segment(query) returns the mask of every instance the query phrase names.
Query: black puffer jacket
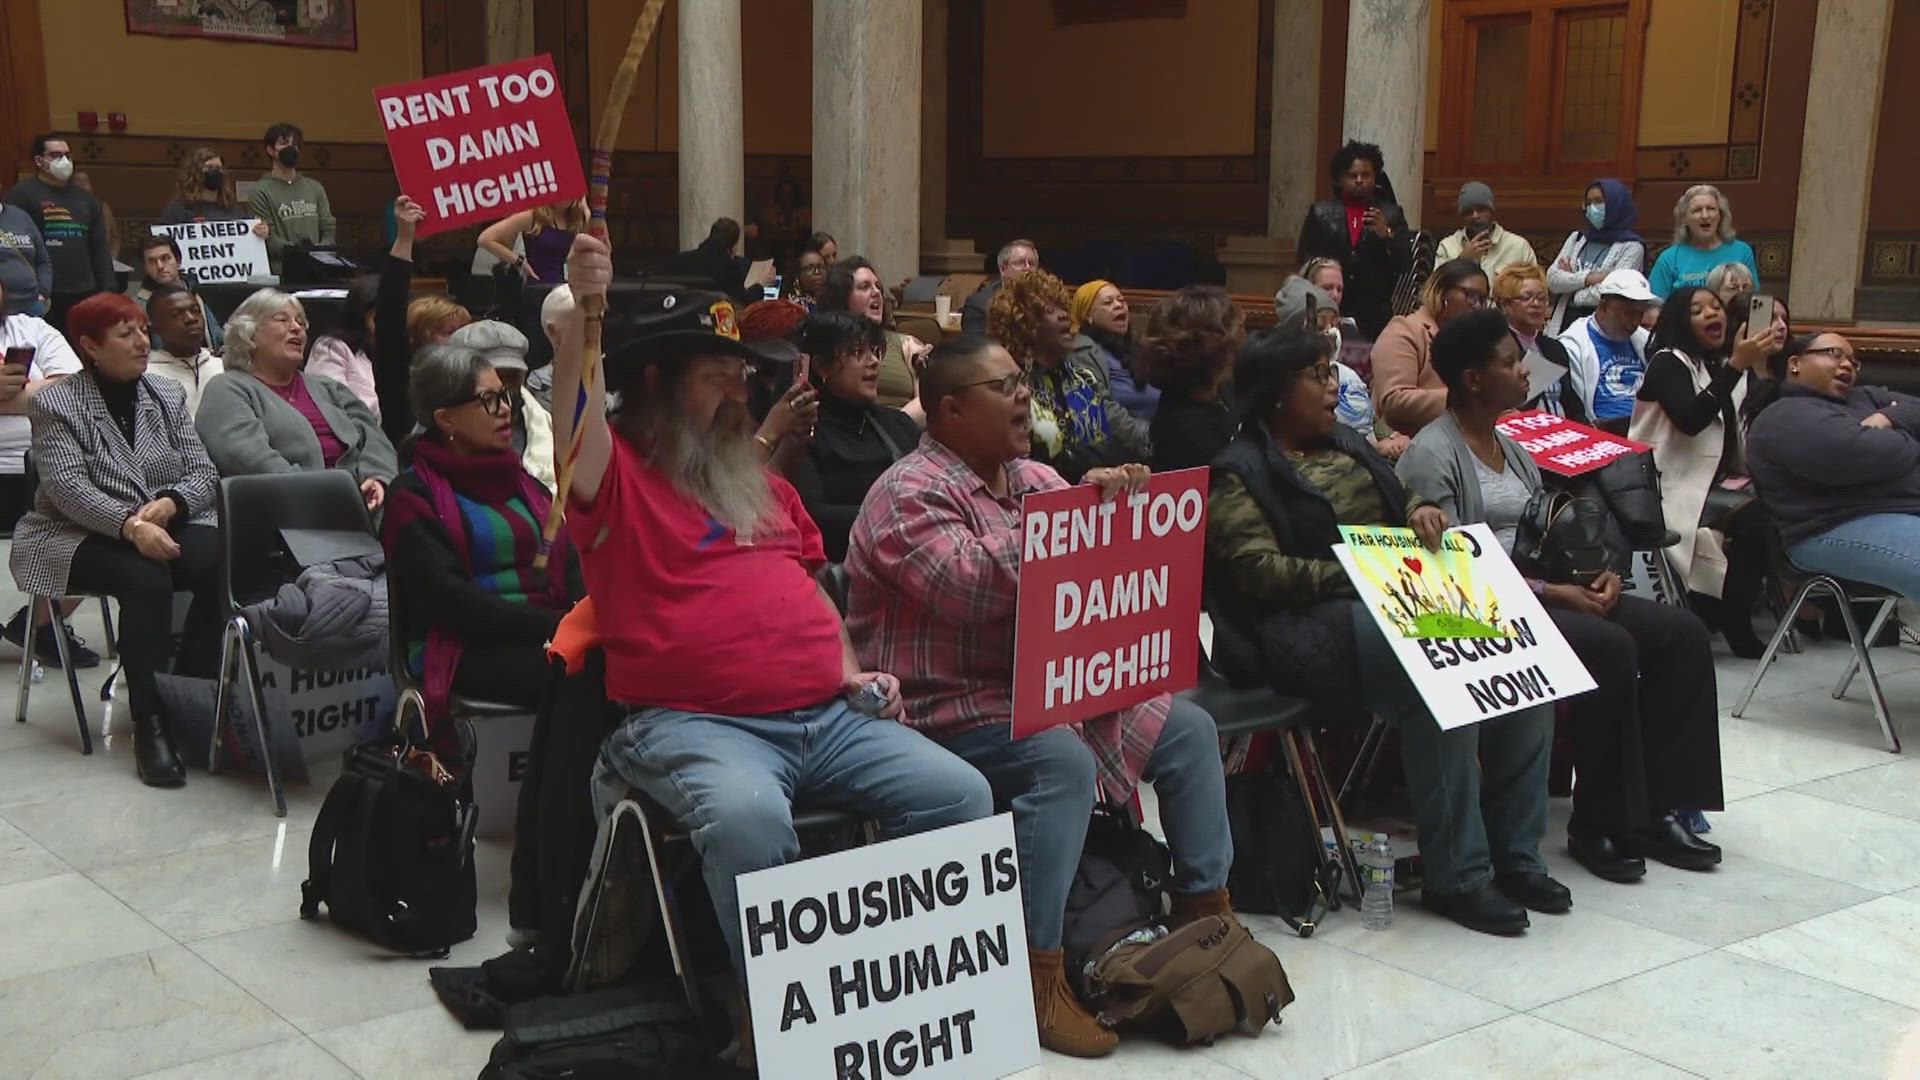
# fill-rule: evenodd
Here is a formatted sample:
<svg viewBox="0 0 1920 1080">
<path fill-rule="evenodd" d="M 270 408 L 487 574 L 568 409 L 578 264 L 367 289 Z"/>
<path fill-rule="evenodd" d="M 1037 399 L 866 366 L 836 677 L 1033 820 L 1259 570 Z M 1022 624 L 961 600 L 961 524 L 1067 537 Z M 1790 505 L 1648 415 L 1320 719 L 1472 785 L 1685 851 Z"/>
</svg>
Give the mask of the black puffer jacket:
<svg viewBox="0 0 1920 1080">
<path fill-rule="evenodd" d="M 1360 601 L 1350 596 L 1312 599 L 1284 607 L 1256 600 L 1234 585 L 1234 574 L 1225 563 L 1232 554 L 1209 543 L 1205 603 L 1215 627 L 1214 661 L 1228 680 L 1240 686 L 1261 685 L 1308 697 L 1329 718 L 1351 719 L 1360 712 L 1354 621 Z M 1248 422 L 1212 466 L 1216 484 L 1227 475 L 1238 477 L 1271 531 L 1282 556 L 1335 562 L 1331 547 L 1341 542 L 1340 524 L 1379 524 L 1404 527 L 1410 499 L 1388 462 L 1357 433 L 1336 424 L 1333 435 L 1334 447 L 1361 463 L 1372 476 L 1389 519 L 1384 522 L 1343 521 L 1330 499 L 1295 469 L 1262 424 Z"/>
</svg>

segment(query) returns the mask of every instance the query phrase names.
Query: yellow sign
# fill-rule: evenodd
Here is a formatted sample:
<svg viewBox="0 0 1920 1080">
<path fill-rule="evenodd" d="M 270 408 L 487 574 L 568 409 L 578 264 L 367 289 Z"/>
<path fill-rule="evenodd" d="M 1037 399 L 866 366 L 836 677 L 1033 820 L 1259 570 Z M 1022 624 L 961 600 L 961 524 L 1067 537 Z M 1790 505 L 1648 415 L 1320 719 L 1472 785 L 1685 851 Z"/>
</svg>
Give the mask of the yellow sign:
<svg viewBox="0 0 1920 1080">
<path fill-rule="evenodd" d="M 1370 587 L 1359 590 L 1363 598 L 1375 604 L 1386 625 L 1405 638 L 1510 638 L 1511 631 L 1501 618 L 1500 602 L 1491 584 L 1482 580 L 1476 570 L 1481 541 L 1469 532 L 1449 531 L 1439 552 L 1428 550 L 1410 528 L 1339 527 L 1352 562 L 1351 569 Z"/>
</svg>

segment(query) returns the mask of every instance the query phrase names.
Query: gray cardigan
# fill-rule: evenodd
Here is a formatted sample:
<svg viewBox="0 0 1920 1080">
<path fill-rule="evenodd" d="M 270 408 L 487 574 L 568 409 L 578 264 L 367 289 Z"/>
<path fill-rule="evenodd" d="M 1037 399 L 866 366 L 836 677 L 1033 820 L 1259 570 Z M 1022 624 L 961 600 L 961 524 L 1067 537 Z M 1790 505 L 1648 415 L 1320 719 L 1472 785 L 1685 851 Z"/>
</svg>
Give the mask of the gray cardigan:
<svg viewBox="0 0 1920 1080">
<path fill-rule="evenodd" d="M 1486 514 L 1482 493 L 1473 464 L 1473 453 L 1450 410 L 1426 426 L 1414 437 L 1397 464 L 1396 474 L 1411 493 L 1440 505 L 1454 526 L 1484 522 Z M 1540 491 L 1542 480 L 1534 460 L 1516 441 L 1496 431 L 1508 468 L 1514 470 L 1532 492 Z"/>
<path fill-rule="evenodd" d="M 194 423 L 201 441 L 221 476 L 320 470 L 325 467 L 318 437 L 304 415 L 250 373 L 228 370 L 206 382 Z M 398 473 L 396 453 L 373 414 L 345 385 L 327 377 L 301 374 L 307 389 L 334 434 L 347 448 L 334 466 L 352 474 L 357 482 L 372 478 L 389 483 Z"/>
</svg>

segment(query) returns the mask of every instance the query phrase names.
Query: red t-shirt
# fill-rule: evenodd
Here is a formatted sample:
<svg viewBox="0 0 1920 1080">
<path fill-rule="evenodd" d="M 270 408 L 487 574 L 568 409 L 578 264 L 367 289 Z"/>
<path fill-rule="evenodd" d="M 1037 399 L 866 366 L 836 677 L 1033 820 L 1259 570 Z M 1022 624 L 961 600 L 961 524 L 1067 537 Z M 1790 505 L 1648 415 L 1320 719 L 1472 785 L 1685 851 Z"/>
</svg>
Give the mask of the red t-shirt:
<svg viewBox="0 0 1920 1080">
<path fill-rule="evenodd" d="M 1365 223 L 1365 215 L 1371 204 L 1368 200 L 1359 200 L 1343 197 L 1346 213 L 1350 241 L 1350 245 L 1357 249 L 1360 243 Z"/>
<path fill-rule="evenodd" d="M 607 658 L 606 690 L 609 698 L 626 703 L 732 716 L 752 716 L 821 705 L 841 692 L 844 665 L 839 620 L 819 594 L 812 573 L 826 561 L 820 533 L 787 480 L 768 474 L 776 505 L 747 546 L 616 435 L 608 470 L 592 505 L 570 499 L 569 532 L 579 552 Z"/>
</svg>

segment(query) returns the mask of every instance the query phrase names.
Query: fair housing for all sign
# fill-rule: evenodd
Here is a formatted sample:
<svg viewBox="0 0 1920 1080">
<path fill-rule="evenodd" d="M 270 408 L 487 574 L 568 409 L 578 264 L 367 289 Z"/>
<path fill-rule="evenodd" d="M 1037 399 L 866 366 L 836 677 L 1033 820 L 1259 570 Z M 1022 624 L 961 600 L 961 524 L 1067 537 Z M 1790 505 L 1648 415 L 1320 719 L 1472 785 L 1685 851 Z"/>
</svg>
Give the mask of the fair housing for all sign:
<svg viewBox="0 0 1920 1080">
<path fill-rule="evenodd" d="M 181 269 L 199 283 L 242 282 L 271 272 L 264 240 L 254 233 L 255 219 L 204 221 L 151 226 L 152 234 L 171 236 L 181 249 Z"/>
</svg>

